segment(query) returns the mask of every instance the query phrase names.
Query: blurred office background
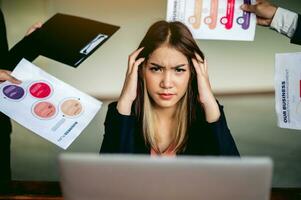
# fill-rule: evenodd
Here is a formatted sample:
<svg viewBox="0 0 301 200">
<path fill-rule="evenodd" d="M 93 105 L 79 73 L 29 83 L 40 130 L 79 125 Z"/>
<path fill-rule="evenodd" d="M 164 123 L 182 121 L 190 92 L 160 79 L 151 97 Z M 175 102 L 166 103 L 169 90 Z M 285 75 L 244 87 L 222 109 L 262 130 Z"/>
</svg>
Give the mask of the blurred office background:
<svg viewBox="0 0 301 200">
<path fill-rule="evenodd" d="M 270 156 L 274 162 L 273 187 L 301 187 L 301 131 L 278 128 L 275 111 L 274 94 L 274 73 L 275 53 L 301 51 L 301 46 L 290 44 L 289 39 L 267 28 L 257 26 L 255 40 L 251 42 L 198 40 L 199 47 L 204 51 L 209 63 L 209 70 L 212 86 L 221 104 L 225 105 L 225 111 L 229 126 L 242 156 Z M 121 1 L 115 0 L 0 0 L 0 5 L 5 17 L 10 48 L 21 39 L 30 25 L 38 21 L 45 21 L 58 12 L 68 14 L 75 15 L 121 26 L 119 30 L 100 48 L 77 68 L 75 69 L 41 56 L 33 62 L 49 73 L 79 89 L 99 99 L 104 102 L 103 107 L 86 129 L 69 148 L 66 152 L 98 152 L 101 144 L 104 131 L 103 125 L 108 103 L 117 99 L 122 87 L 126 70 L 128 56 L 138 45 L 150 25 L 157 20 L 165 19 L 167 0 L 127 0 Z M 12 138 L 12 162 L 13 178 L 17 180 L 59 180 L 57 161 L 57 157 L 60 153 L 65 151 L 36 135 L 14 122 Z M 301 4 L 299 0 L 275 0 L 274 3 L 297 12 L 301 13 Z"/>
</svg>

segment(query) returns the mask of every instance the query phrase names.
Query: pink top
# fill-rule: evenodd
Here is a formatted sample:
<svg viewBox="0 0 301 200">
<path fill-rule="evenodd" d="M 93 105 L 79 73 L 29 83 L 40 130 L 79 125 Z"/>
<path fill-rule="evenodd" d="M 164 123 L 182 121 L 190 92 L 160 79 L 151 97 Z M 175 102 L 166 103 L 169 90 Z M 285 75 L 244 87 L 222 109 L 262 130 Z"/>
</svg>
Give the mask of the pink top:
<svg viewBox="0 0 301 200">
<path fill-rule="evenodd" d="M 152 157 L 160 156 L 175 157 L 176 157 L 176 154 L 172 148 L 168 148 L 164 153 L 158 153 L 153 149 L 152 148 L 150 153 Z"/>
</svg>

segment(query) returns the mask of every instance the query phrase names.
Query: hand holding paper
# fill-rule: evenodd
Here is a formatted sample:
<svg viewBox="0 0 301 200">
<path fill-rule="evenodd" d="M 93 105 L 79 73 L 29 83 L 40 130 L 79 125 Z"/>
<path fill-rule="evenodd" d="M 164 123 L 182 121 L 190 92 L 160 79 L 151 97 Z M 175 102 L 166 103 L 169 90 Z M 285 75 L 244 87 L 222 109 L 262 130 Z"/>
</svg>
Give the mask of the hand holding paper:
<svg viewBox="0 0 301 200">
<path fill-rule="evenodd" d="M 12 76 L 10 71 L 6 70 L 1 70 L 0 68 L 0 83 L 5 82 L 3 81 L 8 81 L 15 84 L 20 84 L 21 82 L 21 81 Z"/>
<path fill-rule="evenodd" d="M 257 15 L 257 24 L 264 26 L 270 26 L 270 25 L 275 14 L 277 9 L 277 7 L 265 0 L 261 0 L 259 1 L 257 0 L 256 4 L 252 5 L 248 4 L 243 4 L 241 7 L 241 9 L 247 12 L 251 12 Z"/>
<path fill-rule="evenodd" d="M 64 149 L 65 149 L 76 139 L 97 113 L 100 108 L 102 103 L 82 92 L 48 74 L 23 58 L 12 73 L 16 77 L 22 80 L 22 84 L 17 85 L 7 82 L 0 84 L 0 110 L 5 114 L 27 128 L 39 135 Z"/>
</svg>

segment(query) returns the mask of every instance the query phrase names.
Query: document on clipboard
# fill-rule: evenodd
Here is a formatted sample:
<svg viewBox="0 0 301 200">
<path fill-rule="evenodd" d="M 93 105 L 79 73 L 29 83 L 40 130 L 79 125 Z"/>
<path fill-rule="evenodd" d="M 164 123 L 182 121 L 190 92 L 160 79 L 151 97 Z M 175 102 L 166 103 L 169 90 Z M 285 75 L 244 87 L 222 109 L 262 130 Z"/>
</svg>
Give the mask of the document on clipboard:
<svg viewBox="0 0 301 200">
<path fill-rule="evenodd" d="M 32 35 L 34 43 L 38 46 L 39 55 L 41 55 L 73 67 L 77 67 L 86 59 L 98 48 L 110 38 L 120 27 L 113 25 L 92 20 L 76 16 L 69 15 L 57 13 L 59 14 L 56 14 L 43 24 L 42 28 L 35 31 Z"/>
</svg>

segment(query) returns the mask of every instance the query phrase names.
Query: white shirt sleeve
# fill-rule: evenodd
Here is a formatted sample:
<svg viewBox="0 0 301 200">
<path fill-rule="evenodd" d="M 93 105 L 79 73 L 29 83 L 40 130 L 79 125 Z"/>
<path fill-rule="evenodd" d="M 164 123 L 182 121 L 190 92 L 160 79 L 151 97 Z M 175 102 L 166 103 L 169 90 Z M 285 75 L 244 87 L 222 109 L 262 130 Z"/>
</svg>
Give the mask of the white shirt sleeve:
<svg viewBox="0 0 301 200">
<path fill-rule="evenodd" d="M 278 7 L 271 23 L 270 27 L 278 32 L 287 36 L 290 38 L 293 36 L 297 27 L 298 18 L 298 14 L 283 8 Z"/>
</svg>

